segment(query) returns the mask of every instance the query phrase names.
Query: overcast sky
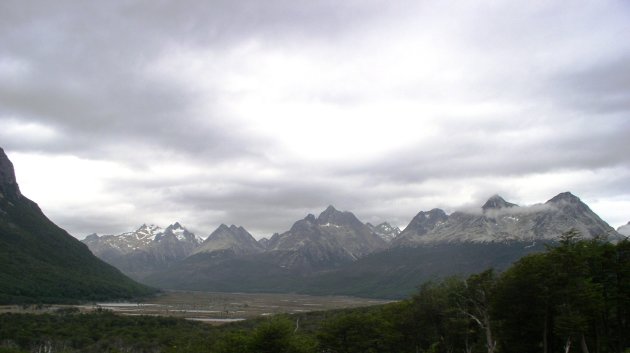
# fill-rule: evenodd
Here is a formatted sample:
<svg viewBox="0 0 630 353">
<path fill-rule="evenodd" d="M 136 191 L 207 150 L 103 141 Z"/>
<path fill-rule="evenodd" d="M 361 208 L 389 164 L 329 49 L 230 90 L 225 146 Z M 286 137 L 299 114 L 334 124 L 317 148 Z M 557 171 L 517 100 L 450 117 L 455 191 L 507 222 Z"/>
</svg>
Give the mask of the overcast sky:
<svg viewBox="0 0 630 353">
<path fill-rule="evenodd" d="M 287 230 L 294 221 L 331 205 L 354 212 L 361 220 L 376 223 L 386 220 L 403 228 L 418 211 L 439 207 L 449 211 L 480 205 L 496 192 L 511 202 L 527 205 L 546 201 L 562 191 L 572 191 L 615 228 L 630 221 L 630 1 L 420 1 L 256 0 L 230 1 L 0 1 L 0 144 L 13 162 L 23 194 L 37 202 L 52 220 L 80 239 L 89 233 L 109 234 L 132 230 L 145 222 L 164 226 L 177 221 L 204 237 L 221 223 L 241 225 L 258 237 Z"/>
</svg>

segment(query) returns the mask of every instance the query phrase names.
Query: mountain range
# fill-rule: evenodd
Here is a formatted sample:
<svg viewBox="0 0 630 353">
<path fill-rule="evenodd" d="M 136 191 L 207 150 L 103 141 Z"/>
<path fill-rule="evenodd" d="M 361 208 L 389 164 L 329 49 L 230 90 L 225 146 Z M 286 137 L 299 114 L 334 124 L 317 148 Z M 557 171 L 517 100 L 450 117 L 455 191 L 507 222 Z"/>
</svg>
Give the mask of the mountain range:
<svg viewBox="0 0 630 353">
<path fill-rule="evenodd" d="M 11 161 L 0 148 L 0 303 L 57 302 L 130 298 L 155 293 L 154 289 L 130 280 L 124 273 L 149 285 L 163 288 L 218 291 L 293 292 L 316 294 L 344 294 L 372 297 L 395 298 L 406 296 L 424 281 L 454 274 L 464 275 L 493 267 L 501 270 L 528 253 L 542 250 L 567 230 L 575 229 L 586 238 L 602 237 L 611 241 L 622 241 L 630 231 L 630 223 L 615 231 L 576 196 L 568 192 L 561 193 L 542 204 L 522 207 L 495 195 L 477 209 L 447 213 L 439 208 L 419 212 L 402 231 L 386 222 L 376 225 L 361 222 L 353 213 L 328 207 L 317 216 L 310 214 L 294 223 L 290 229 L 258 241 L 242 226 L 222 224 L 203 240 L 176 222 L 164 228 L 144 224 L 135 230 L 117 235 L 90 235 L 80 242 L 46 218 L 38 206 L 20 192 Z"/>
<path fill-rule="evenodd" d="M 443 210 L 437 209 L 418 213 L 404 230 L 393 242 L 393 246 L 411 246 L 419 244 L 429 244 L 461 242 L 531 242 L 550 241 L 555 239 L 564 232 L 570 229 L 575 229 L 588 238 L 600 235 L 606 235 L 614 239 L 619 239 L 620 235 L 597 215 L 577 197 L 567 191 L 556 196 L 544 203 L 526 207 L 522 207 L 506 201 L 498 195 L 492 197 L 478 210 L 466 212 L 459 211 L 447 216 Z"/>
<path fill-rule="evenodd" d="M 201 244 L 202 239 L 190 232 L 177 222 L 163 229 L 158 226 L 144 224 L 134 231 L 115 235 L 102 235 L 92 234 L 86 237 L 83 241 L 95 255 L 118 268 L 125 273 L 133 278 L 139 279 L 154 272 L 167 268 L 172 264 L 189 256 Z"/>
<path fill-rule="evenodd" d="M 363 223 L 351 212 L 337 210 L 331 205 L 316 217 L 311 214 L 295 222 L 289 230 L 258 242 L 242 227 L 222 225 L 187 255 L 172 260 L 165 266 L 154 266 L 152 271 L 138 273 L 120 265 L 123 271 L 149 284 L 163 288 L 227 291 L 301 292 L 316 294 L 345 294 L 388 297 L 404 296 L 423 281 L 438 276 L 470 273 L 491 267 L 504 268 L 527 253 L 543 250 L 545 245 L 553 242 L 563 233 L 570 229 L 578 230 L 585 238 L 604 236 L 614 242 L 625 238 L 602 220 L 577 197 L 565 191 L 542 204 L 523 207 L 507 201 L 497 195 L 490 198 L 479 209 L 455 212 L 449 215 L 440 209 L 419 212 L 402 232 L 385 222 L 375 226 Z M 95 253 L 104 258 L 100 250 L 86 238 L 86 242 Z M 131 233 L 125 233 L 117 238 L 139 238 Z M 157 240 L 152 240 L 147 246 L 154 249 L 158 248 Z M 135 249 L 124 256 L 132 256 L 145 250 Z"/>
<path fill-rule="evenodd" d="M 125 276 L 117 269 L 94 256 L 86 246 L 50 221 L 43 213 L 36 203 L 30 200 L 21 193 L 15 177 L 13 165 L 0 147 L 0 303 L 31 303 L 65 302 L 130 298 L 155 293 L 153 289 L 135 282 Z"/>
</svg>

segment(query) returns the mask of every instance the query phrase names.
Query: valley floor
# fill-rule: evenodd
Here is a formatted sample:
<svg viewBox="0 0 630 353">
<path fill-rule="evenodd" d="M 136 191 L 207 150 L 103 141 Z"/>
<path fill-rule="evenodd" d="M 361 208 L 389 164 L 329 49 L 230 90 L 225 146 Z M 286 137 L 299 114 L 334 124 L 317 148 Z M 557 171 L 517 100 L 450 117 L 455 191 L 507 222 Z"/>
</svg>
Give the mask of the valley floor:
<svg viewBox="0 0 630 353">
<path fill-rule="evenodd" d="M 76 308 L 83 312 L 95 311 L 101 309 L 110 310 L 119 314 L 133 316 L 140 315 L 163 316 L 175 317 L 215 324 L 220 324 L 263 316 L 285 313 L 287 314 L 361 307 L 384 304 L 392 301 L 344 296 L 316 296 L 293 294 L 239 293 L 202 292 L 190 291 L 167 291 L 158 296 L 137 302 L 98 303 L 79 305 L 60 305 L 0 306 L 0 313 L 48 313 L 71 308 Z"/>
</svg>

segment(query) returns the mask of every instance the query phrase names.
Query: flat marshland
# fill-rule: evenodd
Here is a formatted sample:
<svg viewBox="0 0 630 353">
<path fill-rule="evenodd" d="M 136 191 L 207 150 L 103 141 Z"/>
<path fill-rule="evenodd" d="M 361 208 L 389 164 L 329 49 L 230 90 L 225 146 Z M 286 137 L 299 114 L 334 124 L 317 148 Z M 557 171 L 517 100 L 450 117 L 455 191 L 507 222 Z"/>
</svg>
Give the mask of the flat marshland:
<svg viewBox="0 0 630 353">
<path fill-rule="evenodd" d="M 110 310 L 119 314 L 132 316 L 141 315 L 176 317 L 216 324 L 238 321 L 251 318 L 286 313 L 286 314 L 361 307 L 385 304 L 392 301 L 342 296 L 314 296 L 294 294 L 196 292 L 192 291 L 166 291 L 157 296 L 139 301 L 127 302 L 106 302 L 74 305 L 2 306 L 0 312 L 45 313 L 73 307 L 85 312 L 95 311 L 101 309 Z"/>
</svg>

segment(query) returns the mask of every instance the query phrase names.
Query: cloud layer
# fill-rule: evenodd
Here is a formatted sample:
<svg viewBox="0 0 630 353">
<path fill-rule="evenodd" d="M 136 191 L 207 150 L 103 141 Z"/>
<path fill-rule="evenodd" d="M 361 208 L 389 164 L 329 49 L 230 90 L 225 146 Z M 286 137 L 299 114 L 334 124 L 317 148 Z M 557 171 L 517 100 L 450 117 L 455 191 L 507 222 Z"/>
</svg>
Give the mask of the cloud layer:
<svg viewBox="0 0 630 353">
<path fill-rule="evenodd" d="M 563 191 L 572 190 L 614 227 L 630 221 L 630 42 L 630 6 L 624 1 L 529 2 L 519 5 L 506 0 L 477 5 L 466 1 L 419 2 L 415 1 L 189 1 L 174 2 L 44 2 L 2 1 L 0 9 L 0 142 L 14 162 L 23 193 L 37 201 L 52 219 L 78 237 L 93 232 L 105 233 L 122 232 L 147 221 L 163 225 L 178 220 L 205 236 L 221 223 L 239 223 L 259 237 L 288 229 L 294 220 L 332 205 L 353 211 L 366 222 L 390 221 L 404 227 L 416 212 L 439 206 L 448 210 L 479 205 L 495 192 L 518 204 L 540 203 Z"/>
</svg>

